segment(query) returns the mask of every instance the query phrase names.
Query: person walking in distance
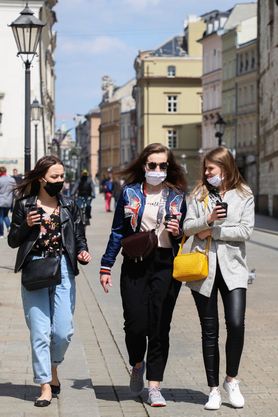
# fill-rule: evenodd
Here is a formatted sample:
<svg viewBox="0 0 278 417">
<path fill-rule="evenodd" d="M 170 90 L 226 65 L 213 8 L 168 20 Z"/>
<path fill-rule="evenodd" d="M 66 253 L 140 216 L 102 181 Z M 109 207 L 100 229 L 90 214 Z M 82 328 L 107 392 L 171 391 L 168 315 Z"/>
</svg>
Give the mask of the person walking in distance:
<svg viewBox="0 0 278 417">
<path fill-rule="evenodd" d="M 175 304 L 180 288 L 180 283 L 172 278 L 173 262 L 174 253 L 177 252 L 181 236 L 181 229 L 186 211 L 185 194 L 186 182 L 182 168 L 177 164 L 171 151 L 161 143 L 154 143 L 147 146 L 137 158 L 121 174 L 125 181 L 115 212 L 110 236 L 105 253 L 101 259 L 100 282 L 106 294 L 112 285 L 111 269 L 120 250 L 125 238 L 132 239 L 144 236 L 142 232 L 147 232 L 155 229 L 158 243 L 153 246 L 153 251 L 144 257 L 135 254 L 135 258 L 131 257 L 128 250 L 131 245 L 123 246 L 123 259 L 120 284 L 124 318 L 125 341 L 129 357 L 129 362 L 132 367 L 130 382 L 130 388 L 132 395 L 137 396 L 143 393 L 145 365 L 148 384 L 148 403 L 154 407 L 165 406 L 166 402 L 160 391 L 160 386 L 168 358 L 170 325 Z M 169 220 L 164 222 L 166 214 Z"/>
<path fill-rule="evenodd" d="M 191 288 L 201 323 L 203 356 L 210 393 L 205 408 L 209 410 L 219 409 L 221 405 L 221 396 L 219 388 L 219 348 L 218 344 L 219 326 L 217 300 L 219 292 L 223 301 L 227 333 L 226 348 L 226 375 L 223 386 L 228 395 L 230 404 L 236 408 L 244 407 L 244 398 L 240 391 L 237 377 L 244 341 L 244 326 L 246 303 L 246 293 L 248 278 L 245 243 L 250 238 L 254 224 L 254 200 L 252 192 L 241 176 L 230 151 L 224 147 L 219 147 L 207 153 L 203 160 L 201 181 L 192 194 L 184 224 L 184 231 L 187 236 L 194 236 L 192 250 L 205 251 L 207 238 L 211 238 L 209 253 L 209 273 L 206 279 L 186 284 Z M 207 209 L 205 202 L 208 196 L 208 204 Z"/>
<path fill-rule="evenodd" d="M 109 173 L 108 176 L 103 185 L 103 189 L 105 198 L 105 208 L 106 212 L 111 212 L 111 202 L 113 190 L 113 182 L 112 173 Z"/>
<path fill-rule="evenodd" d="M 25 318 L 30 333 L 34 382 L 41 385 L 41 395 L 33 404 L 38 407 L 44 407 L 50 405 L 53 395 L 60 394 L 61 386 L 56 368 L 62 363 L 73 333 L 73 317 L 76 293 L 75 284 L 75 277 L 78 273 L 77 261 L 82 264 L 87 264 L 91 259 L 88 249 L 83 226 L 79 210 L 73 200 L 65 197 L 60 193 L 63 187 L 64 179 L 64 165 L 56 156 L 45 156 L 38 160 L 34 169 L 27 173 L 23 181 L 17 188 L 17 198 L 13 212 L 11 228 L 8 238 L 8 244 L 13 248 L 19 248 L 16 260 L 15 271 L 24 270 L 31 263 L 45 258 L 49 265 L 53 257 L 60 259 L 60 271 L 61 279 L 60 284 L 52 285 L 31 291 L 22 285 L 22 299 Z"/>
<path fill-rule="evenodd" d="M 85 201 L 86 208 L 85 209 L 86 216 L 89 220 L 91 217 L 91 203 L 93 198 L 94 200 L 95 196 L 95 187 L 94 183 L 92 179 L 89 175 L 89 173 L 87 169 L 83 169 L 81 175 L 80 179 L 76 182 L 72 190 L 72 195 L 77 197 L 77 203 L 79 207 L 82 205 L 82 199 L 86 200 Z"/>
<path fill-rule="evenodd" d="M 4 238 L 4 225 L 5 223 L 8 232 L 10 227 L 10 223 L 9 212 L 12 207 L 13 201 L 13 194 L 16 184 L 15 179 L 8 175 L 6 169 L 3 165 L 0 169 L 0 238 Z"/>
</svg>

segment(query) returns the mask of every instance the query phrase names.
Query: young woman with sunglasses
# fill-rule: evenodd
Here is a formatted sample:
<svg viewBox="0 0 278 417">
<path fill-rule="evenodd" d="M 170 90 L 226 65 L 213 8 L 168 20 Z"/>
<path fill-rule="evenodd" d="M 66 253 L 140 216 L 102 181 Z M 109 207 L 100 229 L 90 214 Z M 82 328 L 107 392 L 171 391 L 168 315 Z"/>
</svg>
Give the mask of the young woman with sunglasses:
<svg viewBox="0 0 278 417">
<path fill-rule="evenodd" d="M 107 294 L 112 284 L 111 269 L 121 248 L 121 239 L 136 233 L 156 229 L 158 240 L 158 246 L 150 256 L 138 262 L 124 256 L 121 272 L 121 294 L 124 313 L 124 321 L 125 339 L 131 367 L 130 390 L 134 396 L 140 395 L 144 388 L 144 373 L 146 364 L 146 377 L 148 381 L 148 403 L 152 406 L 165 406 L 166 402 L 160 391 L 160 383 L 163 379 L 169 348 L 169 334 L 172 315 L 175 304 L 180 288 L 180 283 L 172 279 L 173 259 L 174 255 L 177 251 L 181 235 L 181 229 L 186 211 L 185 194 L 186 182 L 183 169 L 177 164 L 171 151 L 160 143 L 154 143 L 147 146 L 135 161 L 125 170 L 121 174 L 125 179 L 125 184 L 116 208 L 110 236 L 106 250 L 101 262 L 100 282 Z M 165 215 L 171 216 L 172 220 L 165 223 Z"/>
<path fill-rule="evenodd" d="M 212 237 L 209 252 L 209 273 L 206 279 L 186 284 L 191 288 L 201 323 L 203 356 L 210 393 L 204 409 L 213 410 L 219 409 L 221 405 L 221 396 L 219 388 L 219 348 L 218 344 L 219 330 L 218 305 L 218 293 L 220 293 L 224 307 L 227 334 L 226 347 L 226 377 L 223 384 L 223 389 L 227 392 L 230 404 L 236 408 L 242 408 L 244 404 L 244 399 L 240 391 L 237 377 L 244 340 L 244 325 L 246 302 L 246 293 L 248 278 L 245 243 L 250 238 L 254 224 L 254 200 L 252 192 L 241 176 L 231 152 L 227 148 L 219 147 L 212 150 L 205 155 L 202 168 L 202 178 L 199 184 L 192 194 L 184 224 L 184 231 L 187 236 L 194 235 L 192 250 L 204 251 L 207 243 L 207 238 Z M 208 196 L 208 206 L 205 210 L 204 199 Z"/>
</svg>

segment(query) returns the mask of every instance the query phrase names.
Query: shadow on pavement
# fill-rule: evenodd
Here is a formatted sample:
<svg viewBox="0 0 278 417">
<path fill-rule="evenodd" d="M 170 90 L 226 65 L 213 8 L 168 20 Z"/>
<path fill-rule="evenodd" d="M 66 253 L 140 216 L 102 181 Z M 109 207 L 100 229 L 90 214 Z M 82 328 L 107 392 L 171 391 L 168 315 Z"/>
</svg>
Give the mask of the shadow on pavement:
<svg viewBox="0 0 278 417">
<path fill-rule="evenodd" d="M 33 385 L 17 384 L 12 384 L 11 382 L 8 382 L 4 383 L 0 383 L 0 397 L 11 397 L 33 402 L 35 398 L 39 396 L 40 394 L 40 390 L 38 386 Z"/>
<path fill-rule="evenodd" d="M 86 389 L 88 388 L 93 389 L 93 387 L 91 379 L 87 378 L 89 379 L 77 379 L 73 380 L 71 387 L 72 388 L 79 390 Z"/>
<path fill-rule="evenodd" d="M 142 397 L 145 402 L 147 395 L 147 389 L 144 390 L 142 396 L 138 397 L 132 397 L 129 390 L 129 386 L 116 386 L 94 385 L 93 387 L 95 391 L 96 398 L 100 400 L 113 401 L 129 401 L 133 399 L 138 402 L 142 402 Z M 177 388 L 170 389 L 162 388 L 162 393 L 166 400 L 167 401 L 179 402 L 197 404 L 204 404 L 207 400 L 207 396 L 203 392 L 189 389 Z"/>
</svg>

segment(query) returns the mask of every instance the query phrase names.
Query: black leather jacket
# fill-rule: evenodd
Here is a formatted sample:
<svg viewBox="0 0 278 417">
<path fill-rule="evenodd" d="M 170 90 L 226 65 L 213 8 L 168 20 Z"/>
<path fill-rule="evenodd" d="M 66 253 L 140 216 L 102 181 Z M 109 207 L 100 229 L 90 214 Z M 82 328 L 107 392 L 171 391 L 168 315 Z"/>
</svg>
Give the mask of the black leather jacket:
<svg viewBox="0 0 278 417">
<path fill-rule="evenodd" d="M 77 266 L 77 255 L 84 250 L 88 251 L 84 227 L 81 218 L 79 210 L 74 201 L 59 194 L 58 199 L 60 207 L 60 217 L 61 223 L 62 245 L 69 258 L 75 275 L 79 273 Z M 36 225 L 31 227 L 28 226 L 26 219 L 27 212 L 31 209 L 32 206 L 36 206 L 37 196 L 29 196 L 16 201 L 13 213 L 11 227 L 8 237 L 8 245 L 13 248 L 19 247 L 16 260 L 15 268 L 15 272 L 17 272 L 21 269 L 25 259 L 31 250 L 39 235 L 40 231 L 40 227 Z"/>
</svg>

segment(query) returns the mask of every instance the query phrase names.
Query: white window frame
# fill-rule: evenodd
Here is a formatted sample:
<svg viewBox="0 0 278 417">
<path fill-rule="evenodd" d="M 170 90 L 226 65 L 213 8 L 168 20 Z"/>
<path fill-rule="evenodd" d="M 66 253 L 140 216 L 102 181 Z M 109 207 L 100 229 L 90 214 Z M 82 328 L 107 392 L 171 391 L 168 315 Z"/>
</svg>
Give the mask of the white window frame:
<svg viewBox="0 0 278 417">
<path fill-rule="evenodd" d="M 176 66 L 174 65 L 169 65 L 167 68 L 167 76 L 170 78 L 174 78 L 176 75 Z"/>
<path fill-rule="evenodd" d="M 178 111 L 178 95 L 170 94 L 172 95 L 167 95 L 167 112 L 170 113 L 177 113 Z"/>
<path fill-rule="evenodd" d="M 178 145 L 178 139 L 177 130 L 174 128 L 168 128 L 167 131 L 167 145 L 169 149 L 177 149 Z"/>
</svg>

